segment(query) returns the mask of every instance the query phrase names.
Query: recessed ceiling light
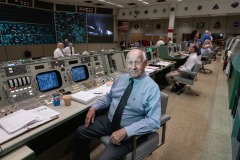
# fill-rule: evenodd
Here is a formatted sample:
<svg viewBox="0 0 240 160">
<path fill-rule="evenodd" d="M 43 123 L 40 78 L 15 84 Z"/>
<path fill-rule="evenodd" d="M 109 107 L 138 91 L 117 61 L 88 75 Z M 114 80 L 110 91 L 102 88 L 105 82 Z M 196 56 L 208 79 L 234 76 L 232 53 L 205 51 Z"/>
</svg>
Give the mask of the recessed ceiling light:
<svg viewBox="0 0 240 160">
<path fill-rule="evenodd" d="M 183 0 L 176 0 L 180 2 Z"/>
<path fill-rule="evenodd" d="M 143 1 L 144 4 L 150 4 L 147 2 Z"/>
</svg>

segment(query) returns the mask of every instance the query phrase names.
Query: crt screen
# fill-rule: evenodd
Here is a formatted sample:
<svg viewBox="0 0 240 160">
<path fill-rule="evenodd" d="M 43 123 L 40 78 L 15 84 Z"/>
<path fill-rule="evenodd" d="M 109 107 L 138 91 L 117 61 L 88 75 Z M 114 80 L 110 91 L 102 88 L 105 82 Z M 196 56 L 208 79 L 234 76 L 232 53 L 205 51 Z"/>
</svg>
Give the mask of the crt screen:
<svg viewBox="0 0 240 160">
<path fill-rule="evenodd" d="M 50 73 L 40 74 L 36 76 L 39 88 L 40 91 L 43 92 L 49 90 L 54 89 L 59 87 L 59 83 L 58 78 L 56 72 L 48 72 Z"/>
<path fill-rule="evenodd" d="M 87 78 L 84 66 L 82 66 L 78 67 L 72 68 L 71 72 L 72 70 L 72 73 L 73 81 L 76 82 L 86 79 L 87 79 Z"/>
</svg>

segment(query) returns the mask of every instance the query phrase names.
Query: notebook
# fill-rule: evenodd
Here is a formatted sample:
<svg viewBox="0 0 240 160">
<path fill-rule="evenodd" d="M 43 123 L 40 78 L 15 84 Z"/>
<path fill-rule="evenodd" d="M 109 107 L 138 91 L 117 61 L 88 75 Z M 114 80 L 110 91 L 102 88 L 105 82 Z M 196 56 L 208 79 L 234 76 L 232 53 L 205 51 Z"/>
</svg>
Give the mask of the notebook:
<svg viewBox="0 0 240 160">
<path fill-rule="evenodd" d="M 20 110 L 0 119 L 0 144 L 4 143 L 15 137 L 24 133 L 43 124 L 52 120 L 58 117 L 60 113 L 45 106 L 43 106 L 30 110 Z"/>
<path fill-rule="evenodd" d="M 78 102 L 85 104 L 87 104 L 91 102 L 97 98 L 98 96 L 98 94 L 91 93 L 88 91 L 82 91 L 72 94 L 72 99 Z"/>
</svg>

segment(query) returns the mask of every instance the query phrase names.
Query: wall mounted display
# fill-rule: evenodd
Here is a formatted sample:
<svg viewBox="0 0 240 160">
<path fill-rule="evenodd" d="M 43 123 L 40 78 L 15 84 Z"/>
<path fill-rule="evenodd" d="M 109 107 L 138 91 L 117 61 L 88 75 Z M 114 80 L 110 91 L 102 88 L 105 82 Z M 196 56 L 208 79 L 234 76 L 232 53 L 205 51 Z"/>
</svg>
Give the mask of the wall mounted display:
<svg viewBox="0 0 240 160">
<path fill-rule="evenodd" d="M 217 5 L 216 3 L 212 9 L 215 10 L 219 9 L 218 3 Z"/>
<path fill-rule="evenodd" d="M 114 20 L 113 15 L 101 14 L 88 14 L 87 17 L 88 36 L 88 42 L 91 43 L 113 43 L 114 37 Z"/>
<path fill-rule="evenodd" d="M 49 44 L 56 43 L 55 35 L 54 22 L 54 15 L 52 11 L 41 10 L 30 8 L 23 7 L 19 7 L 12 5 L 10 5 L 0 4 L 0 45 L 14 45 L 37 44 Z"/>
<path fill-rule="evenodd" d="M 196 29 L 204 29 L 205 27 L 205 23 L 203 22 L 197 22 L 196 25 Z"/>
<path fill-rule="evenodd" d="M 139 28 L 139 25 L 137 24 L 136 24 L 132 27 L 136 30 L 140 29 Z"/>
<path fill-rule="evenodd" d="M 123 12 L 122 15 L 125 16 L 125 12 Z"/>
<path fill-rule="evenodd" d="M 188 11 L 188 7 L 184 7 L 184 10 L 187 11 Z"/>
<path fill-rule="evenodd" d="M 55 23 L 57 42 L 62 42 L 67 38 L 70 42 L 77 43 L 85 43 L 87 42 L 86 29 L 86 14 L 81 13 L 65 12 L 55 12 Z"/>
<path fill-rule="evenodd" d="M 239 2 L 235 2 L 231 4 L 232 9 L 233 8 L 237 8 L 239 4 Z"/>
<path fill-rule="evenodd" d="M 218 21 L 217 21 L 214 26 L 214 29 L 220 29 L 221 27 L 221 23 Z"/>
<path fill-rule="evenodd" d="M 155 15 L 157 13 L 157 9 L 154 9 L 153 12 Z"/>
<path fill-rule="evenodd" d="M 148 10 L 145 10 L 144 13 L 147 14 L 148 14 Z"/>
<path fill-rule="evenodd" d="M 19 23 L 1 23 L 0 21 L 0 32 L 1 30 L 0 37 L 0 46 L 5 45 L 14 45 L 33 44 L 51 44 L 56 43 L 54 26 L 33 24 Z"/>
</svg>

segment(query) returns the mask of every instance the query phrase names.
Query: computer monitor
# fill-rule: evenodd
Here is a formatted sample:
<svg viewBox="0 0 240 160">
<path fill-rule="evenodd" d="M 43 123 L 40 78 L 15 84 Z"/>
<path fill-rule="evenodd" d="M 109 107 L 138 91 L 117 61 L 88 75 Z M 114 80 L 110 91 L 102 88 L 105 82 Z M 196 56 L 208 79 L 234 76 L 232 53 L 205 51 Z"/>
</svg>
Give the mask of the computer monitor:
<svg viewBox="0 0 240 160">
<path fill-rule="evenodd" d="M 84 65 L 80 65 L 82 66 L 76 66 L 71 68 L 72 78 L 74 82 L 78 82 L 86 80 L 89 78 L 89 75 L 87 67 Z"/>
<path fill-rule="evenodd" d="M 146 52 L 146 58 L 149 62 L 151 59 L 151 52 Z"/>
<path fill-rule="evenodd" d="M 62 82 L 60 73 L 57 71 L 51 71 L 47 72 L 43 72 L 36 75 L 36 79 L 39 89 L 40 92 L 45 92 L 56 89 L 62 86 Z"/>
</svg>

